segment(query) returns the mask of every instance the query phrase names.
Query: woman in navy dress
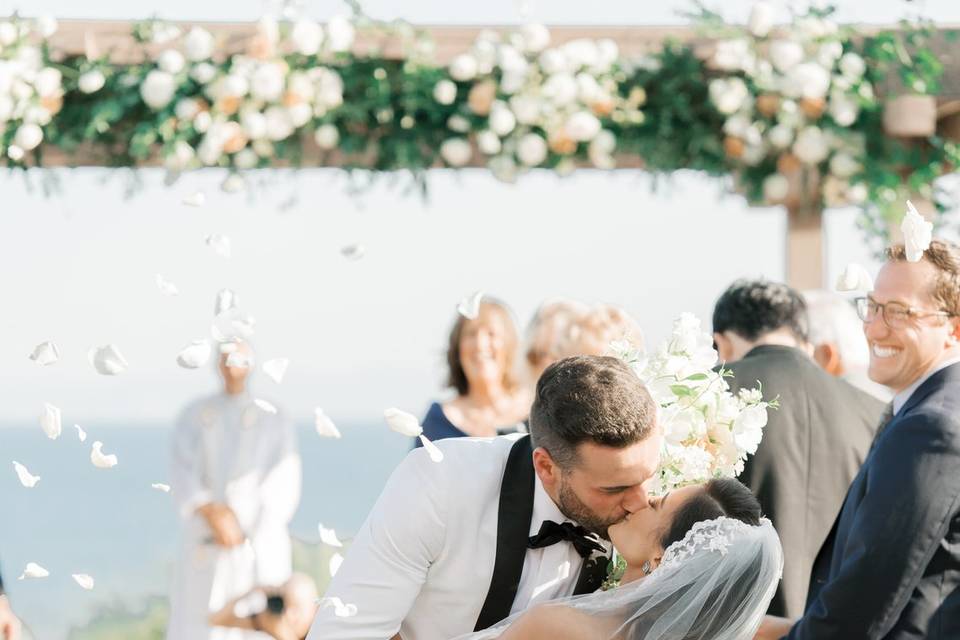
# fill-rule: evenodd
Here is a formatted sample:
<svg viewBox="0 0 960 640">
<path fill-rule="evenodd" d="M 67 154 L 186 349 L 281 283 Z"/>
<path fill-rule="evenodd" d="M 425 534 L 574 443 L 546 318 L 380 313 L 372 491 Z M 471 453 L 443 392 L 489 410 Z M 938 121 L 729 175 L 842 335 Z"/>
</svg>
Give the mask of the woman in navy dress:
<svg viewBox="0 0 960 640">
<path fill-rule="evenodd" d="M 512 314 L 505 304 L 492 298 L 483 298 L 477 317 L 471 320 L 459 314 L 450 333 L 447 352 L 448 384 L 458 395 L 443 403 L 436 402 L 431 405 L 422 423 L 424 435 L 433 440 L 463 436 L 485 437 L 525 430 L 522 422 L 527 418 L 531 402 L 530 392 L 518 380 L 516 366 L 519 343 L 518 329 Z M 415 445 L 421 446 L 418 438 Z"/>
</svg>

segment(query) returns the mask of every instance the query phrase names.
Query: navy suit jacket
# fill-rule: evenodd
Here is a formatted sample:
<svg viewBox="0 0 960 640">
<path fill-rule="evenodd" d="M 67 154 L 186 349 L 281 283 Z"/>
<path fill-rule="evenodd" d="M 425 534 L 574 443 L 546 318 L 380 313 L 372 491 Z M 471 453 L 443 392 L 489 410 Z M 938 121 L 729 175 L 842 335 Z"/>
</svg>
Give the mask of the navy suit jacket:
<svg viewBox="0 0 960 640">
<path fill-rule="evenodd" d="M 917 639 L 943 640 L 960 638 L 960 363 L 943 368 L 924 382 L 883 430 L 848 492 L 841 513 L 815 564 L 808 609 L 787 637 L 791 640 L 913 640 Z"/>
</svg>

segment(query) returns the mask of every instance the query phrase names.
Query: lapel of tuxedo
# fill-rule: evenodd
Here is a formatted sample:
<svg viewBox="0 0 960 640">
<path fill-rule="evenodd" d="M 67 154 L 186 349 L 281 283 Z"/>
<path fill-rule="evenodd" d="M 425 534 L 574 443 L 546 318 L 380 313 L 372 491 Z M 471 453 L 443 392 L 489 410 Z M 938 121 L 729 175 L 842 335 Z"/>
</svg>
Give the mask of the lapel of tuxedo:
<svg viewBox="0 0 960 640">
<path fill-rule="evenodd" d="M 582 595 L 592 593 L 600 589 L 606 576 L 609 559 L 607 555 L 595 551 L 592 555 L 583 562 L 577 583 L 574 591 L 574 595 Z"/>
<path fill-rule="evenodd" d="M 499 504 L 495 562 L 489 590 L 475 626 L 476 632 L 494 625 L 509 616 L 518 588 L 522 573 L 533 512 L 533 504 L 535 475 L 532 459 L 532 450 L 529 435 L 517 440 L 509 453 L 502 481 Z"/>
</svg>

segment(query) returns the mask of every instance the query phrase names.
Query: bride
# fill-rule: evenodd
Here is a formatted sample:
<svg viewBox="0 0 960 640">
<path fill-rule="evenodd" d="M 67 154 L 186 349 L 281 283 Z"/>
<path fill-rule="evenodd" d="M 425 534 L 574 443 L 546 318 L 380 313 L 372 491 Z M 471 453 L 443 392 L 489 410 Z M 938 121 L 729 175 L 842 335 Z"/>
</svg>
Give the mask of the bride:
<svg viewBox="0 0 960 640">
<path fill-rule="evenodd" d="M 750 490 L 734 479 L 715 479 L 703 484 L 684 487 L 651 500 L 651 508 L 637 511 L 609 528 L 609 538 L 628 565 L 618 588 L 552 601 L 508 618 L 490 629 L 462 636 L 461 640 L 726 640 L 751 640 L 765 613 L 781 575 L 783 560 L 779 539 L 769 520 L 761 519 L 759 505 Z"/>
</svg>

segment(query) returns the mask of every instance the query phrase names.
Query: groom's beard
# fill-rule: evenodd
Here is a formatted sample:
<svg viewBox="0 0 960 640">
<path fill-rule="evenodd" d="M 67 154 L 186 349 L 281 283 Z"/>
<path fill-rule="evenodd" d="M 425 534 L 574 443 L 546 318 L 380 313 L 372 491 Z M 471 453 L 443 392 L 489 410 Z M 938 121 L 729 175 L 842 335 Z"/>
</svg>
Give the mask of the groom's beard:
<svg viewBox="0 0 960 640">
<path fill-rule="evenodd" d="M 600 517 L 585 504 L 580 499 L 569 485 L 561 480 L 558 493 L 559 507 L 564 516 L 576 522 L 604 539 L 609 541 L 608 528 L 623 519 L 610 520 Z"/>
</svg>

